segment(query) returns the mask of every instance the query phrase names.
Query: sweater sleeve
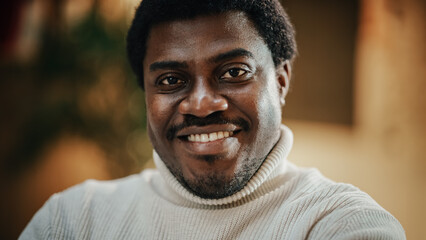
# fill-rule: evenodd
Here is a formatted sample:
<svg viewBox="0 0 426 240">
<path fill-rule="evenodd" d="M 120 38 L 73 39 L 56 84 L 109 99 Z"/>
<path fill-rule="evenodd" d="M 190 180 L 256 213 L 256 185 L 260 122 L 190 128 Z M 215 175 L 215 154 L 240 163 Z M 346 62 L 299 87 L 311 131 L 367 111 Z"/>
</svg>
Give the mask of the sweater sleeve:
<svg viewBox="0 0 426 240">
<path fill-rule="evenodd" d="M 57 211 L 58 202 L 59 194 L 54 194 L 56 195 L 51 196 L 47 202 L 43 206 L 33 217 L 19 237 L 19 240 L 36 239 L 52 239 L 51 232 L 51 222 L 53 217 Z"/>
<path fill-rule="evenodd" d="M 352 209 L 352 211 L 328 215 L 317 223 L 312 229 L 308 238 L 309 239 L 327 239 L 350 240 L 357 239 L 390 240 L 397 240 L 406 239 L 404 230 L 399 222 L 389 213 L 382 209 Z"/>
</svg>

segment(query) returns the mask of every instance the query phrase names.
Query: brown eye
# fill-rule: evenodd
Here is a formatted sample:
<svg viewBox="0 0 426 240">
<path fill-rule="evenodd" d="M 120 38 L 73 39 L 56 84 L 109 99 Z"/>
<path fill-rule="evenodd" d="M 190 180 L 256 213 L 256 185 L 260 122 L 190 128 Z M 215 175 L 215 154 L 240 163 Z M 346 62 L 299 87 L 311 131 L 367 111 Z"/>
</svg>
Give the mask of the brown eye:
<svg viewBox="0 0 426 240">
<path fill-rule="evenodd" d="M 224 78 L 233 78 L 241 76 L 245 74 L 246 72 L 247 71 L 237 68 L 233 68 L 229 70 L 221 77 Z"/>
<path fill-rule="evenodd" d="M 180 84 L 184 82 L 178 78 L 170 76 L 168 77 L 167 77 L 160 81 L 160 84 L 163 85 L 169 85 Z"/>
</svg>

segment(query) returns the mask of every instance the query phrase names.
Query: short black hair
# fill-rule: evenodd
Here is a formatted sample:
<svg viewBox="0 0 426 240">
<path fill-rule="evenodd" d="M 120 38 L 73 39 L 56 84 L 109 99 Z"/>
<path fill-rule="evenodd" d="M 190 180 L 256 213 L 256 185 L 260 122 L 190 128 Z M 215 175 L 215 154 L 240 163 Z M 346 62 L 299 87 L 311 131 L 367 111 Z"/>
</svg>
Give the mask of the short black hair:
<svg viewBox="0 0 426 240">
<path fill-rule="evenodd" d="M 129 60 L 132 68 L 138 78 L 139 84 L 143 89 L 143 68 L 142 64 L 146 53 L 146 42 L 150 31 L 153 26 L 160 23 L 186 19 L 192 19 L 198 16 L 218 14 L 231 11 L 244 12 L 247 16 L 254 24 L 259 34 L 264 40 L 271 52 L 275 66 L 286 60 L 292 60 L 296 53 L 296 46 L 294 29 L 286 13 L 278 0 L 143 0 L 137 8 L 133 21 L 128 32 L 127 41 L 127 51 Z"/>
</svg>

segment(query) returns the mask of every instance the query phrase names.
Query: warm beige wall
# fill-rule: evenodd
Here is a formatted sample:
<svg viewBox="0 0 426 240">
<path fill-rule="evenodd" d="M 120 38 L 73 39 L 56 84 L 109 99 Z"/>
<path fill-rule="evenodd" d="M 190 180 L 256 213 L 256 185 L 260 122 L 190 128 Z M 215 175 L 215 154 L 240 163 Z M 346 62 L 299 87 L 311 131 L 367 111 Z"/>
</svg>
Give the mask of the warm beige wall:
<svg viewBox="0 0 426 240">
<path fill-rule="evenodd" d="M 362 3 L 357 51 L 355 87 L 355 125 L 351 127 L 295 121 L 285 121 L 295 132 L 295 144 L 290 159 L 300 165 L 317 167 L 327 176 L 338 181 L 350 182 L 368 193 L 395 216 L 399 219 L 406 231 L 407 239 L 424 239 L 424 227 L 426 227 L 426 113 L 426 26 L 426 2 L 421 0 L 364 0 Z"/>
</svg>

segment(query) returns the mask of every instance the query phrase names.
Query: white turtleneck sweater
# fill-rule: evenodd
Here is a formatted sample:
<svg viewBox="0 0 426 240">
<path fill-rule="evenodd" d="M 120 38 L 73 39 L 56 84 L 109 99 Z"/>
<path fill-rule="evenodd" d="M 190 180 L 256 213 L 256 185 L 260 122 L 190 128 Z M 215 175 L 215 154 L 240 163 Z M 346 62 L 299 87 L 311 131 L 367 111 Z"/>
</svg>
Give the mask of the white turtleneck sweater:
<svg viewBox="0 0 426 240">
<path fill-rule="evenodd" d="M 405 233 L 399 222 L 389 213 L 377 204 L 370 196 L 351 185 L 334 182 L 323 177 L 317 170 L 300 168 L 285 160 L 293 143 L 292 132 L 284 125 L 281 130 L 281 138 L 260 168 L 243 189 L 233 195 L 220 199 L 205 199 L 195 196 L 183 187 L 173 176 L 155 152 L 153 157 L 158 170 L 144 170 L 139 174 L 120 179 L 109 181 L 90 180 L 52 196 L 36 214 L 21 235 L 19 239 L 289 239 L 293 240 L 302 239 L 405 239 Z"/>
</svg>

